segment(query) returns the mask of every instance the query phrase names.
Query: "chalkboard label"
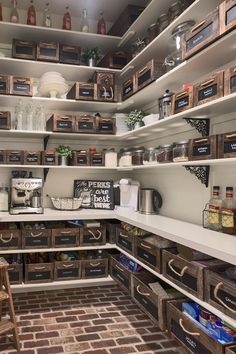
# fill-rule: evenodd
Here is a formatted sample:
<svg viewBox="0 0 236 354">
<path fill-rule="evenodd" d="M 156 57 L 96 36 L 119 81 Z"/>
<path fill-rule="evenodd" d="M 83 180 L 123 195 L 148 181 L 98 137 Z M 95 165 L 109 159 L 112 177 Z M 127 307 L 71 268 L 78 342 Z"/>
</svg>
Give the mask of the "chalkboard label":
<svg viewBox="0 0 236 354">
<path fill-rule="evenodd" d="M 199 90 L 198 95 L 198 101 L 204 100 L 205 99 L 209 99 L 207 98 L 212 97 L 216 95 L 217 95 L 218 90 L 217 88 L 217 84 L 213 84 L 213 85 L 203 89 Z"/>
<path fill-rule="evenodd" d="M 193 147 L 193 151 L 192 155 L 195 156 L 207 156 L 211 154 L 211 149 L 210 144 L 204 144 L 206 145 L 201 145 L 195 146 Z"/>
<path fill-rule="evenodd" d="M 236 297 L 232 295 L 228 292 L 221 290 L 220 288 L 217 293 L 217 295 L 226 305 L 232 309 L 232 311 L 236 311 Z M 215 286 L 212 286 L 211 284 L 210 291 L 210 296 L 213 301 L 218 303 L 218 304 L 222 305 L 217 299 L 214 295 Z"/>
<path fill-rule="evenodd" d="M 77 61 L 79 60 L 79 56 L 78 53 L 74 52 L 69 52 L 69 51 L 67 52 L 63 52 L 62 55 L 62 59 L 66 60 L 70 60 Z"/>
<path fill-rule="evenodd" d="M 39 57 L 43 56 L 48 57 L 53 57 L 51 58 L 57 57 L 57 52 L 56 48 L 48 48 L 40 47 L 40 52 Z"/>
<path fill-rule="evenodd" d="M 123 95 L 124 97 L 130 93 L 131 92 L 133 92 L 133 82 L 132 82 L 127 86 L 123 86 Z"/>
<path fill-rule="evenodd" d="M 16 51 L 16 55 L 28 55 L 32 56 L 33 54 L 33 47 L 31 46 L 16 46 L 15 51 Z"/>
<path fill-rule="evenodd" d="M 6 82 L 0 82 L 0 90 L 5 92 L 6 90 Z"/>
<path fill-rule="evenodd" d="M 150 80 L 151 76 L 151 71 L 150 69 L 146 71 L 143 75 L 139 76 L 138 81 L 138 86 L 140 86 L 147 81 Z"/>
<path fill-rule="evenodd" d="M 51 279 L 51 272 L 49 271 L 29 271 L 28 274 L 28 280 L 30 281 L 34 281 L 47 280 Z"/>
<path fill-rule="evenodd" d="M 8 120 L 7 117 L 0 116 L 0 129 L 2 127 L 6 127 L 7 125 Z"/>
<path fill-rule="evenodd" d="M 82 207 L 86 208 L 97 209 L 104 209 L 113 210 L 114 208 L 113 182 L 108 180 L 74 180 L 74 197 L 78 198 L 82 197 L 83 201 L 82 202 Z"/>
<path fill-rule="evenodd" d="M 234 77 L 231 77 L 230 82 L 230 88 L 232 93 L 235 92 L 236 92 L 236 76 L 232 76 Z"/>
<path fill-rule="evenodd" d="M 79 91 L 79 96 L 88 97 L 94 97 L 94 90 L 92 89 L 80 88 Z"/>
<path fill-rule="evenodd" d="M 76 235 L 68 235 L 64 236 L 62 235 L 60 236 L 56 236 L 55 239 L 55 245 L 68 245 L 73 244 L 71 245 L 76 245 Z"/>
<path fill-rule="evenodd" d="M 29 84 L 25 84 L 24 82 L 24 84 L 16 83 L 14 82 L 13 86 L 13 90 L 15 91 L 28 92 L 29 94 L 30 90 L 30 86 Z"/>
<path fill-rule="evenodd" d="M 57 123 L 57 128 L 64 129 L 72 129 L 72 121 L 68 121 L 58 120 Z"/>
<path fill-rule="evenodd" d="M 101 243 L 103 240 L 102 233 L 100 237 L 99 238 L 97 234 L 96 236 L 96 240 L 93 236 L 89 234 L 85 234 L 83 237 L 83 243 Z"/>
<path fill-rule="evenodd" d="M 122 247 L 130 251 L 132 251 L 132 242 L 126 239 L 125 239 L 121 236 L 119 236 L 118 239 L 118 244 Z"/>
<path fill-rule="evenodd" d="M 175 101 L 175 110 L 182 108 L 188 105 L 189 105 L 189 96 L 185 97 Z"/>
<path fill-rule="evenodd" d="M 154 266 L 156 266 L 157 262 L 156 256 L 150 253 L 145 250 L 144 251 L 141 247 L 137 247 L 137 253 L 138 257 Z"/>
<path fill-rule="evenodd" d="M 12 162 L 20 162 L 21 160 L 21 155 L 19 154 L 11 154 L 9 157 L 9 161 Z"/>
<path fill-rule="evenodd" d="M 236 140 L 232 140 L 234 141 L 230 141 L 224 142 L 224 153 L 236 153 Z"/>
<path fill-rule="evenodd" d="M 232 6 L 226 13 L 226 17 L 225 15 L 226 21 L 226 25 L 227 25 L 236 20 L 236 5 Z"/>
<path fill-rule="evenodd" d="M 183 276 L 181 277 L 176 274 L 170 269 L 168 265 L 167 266 L 167 275 L 168 275 L 172 278 L 182 283 L 189 288 L 195 291 L 195 292 L 198 290 L 197 285 L 197 278 L 196 278 L 189 274 L 185 272 Z M 179 273 L 183 270 L 177 267 L 172 265 L 173 268 Z"/>
<path fill-rule="evenodd" d="M 99 266 L 95 267 L 86 267 L 85 270 L 85 276 L 88 277 L 92 277 L 101 276 L 105 275 L 106 271 L 105 266 Z"/>
<path fill-rule="evenodd" d="M 187 49 L 187 51 L 189 51 L 193 48 L 201 43 L 210 36 L 212 35 L 213 31 L 213 22 L 211 22 L 211 23 L 198 33 L 190 39 L 188 40 L 186 45 Z"/>
<path fill-rule="evenodd" d="M 48 237 L 27 237 L 26 236 L 25 241 L 26 246 L 30 246 L 34 247 L 41 246 L 48 246 Z"/>
<path fill-rule="evenodd" d="M 78 129 L 81 130 L 91 130 L 91 132 L 94 128 L 94 124 L 91 122 L 78 122 Z"/>
<path fill-rule="evenodd" d="M 32 163 L 38 163 L 38 156 L 36 155 L 27 155 L 26 160 L 27 162 Z"/>
<path fill-rule="evenodd" d="M 45 163 L 55 163 L 55 156 L 53 156 L 47 155 L 49 156 L 45 156 Z"/>
<path fill-rule="evenodd" d="M 70 269 L 66 268 L 68 269 L 57 269 L 57 278 L 78 278 L 79 276 L 79 269 L 77 268 L 68 268 Z"/>
<path fill-rule="evenodd" d="M 112 276 L 116 279 L 127 289 L 129 289 L 129 278 L 126 276 L 120 271 L 118 269 L 114 267 L 112 267 Z"/>
<path fill-rule="evenodd" d="M 77 164 L 80 165 L 87 165 L 87 156 L 81 156 L 77 157 Z"/>
<path fill-rule="evenodd" d="M 128 62 L 127 57 L 117 56 L 113 56 L 113 65 L 116 65 L 125 66 L 127 63 Z"/>
<path fill-rule="evenodd" d="M 134 298 L 150 313 L 157 321 L 158 319 L 158 307 L 154 305 L 152 301 L 149 300 L 149 298 L 138 293 L 137 288 L 135 285 L 134 292 Z"/>
<path fill-rule="evenodd" d="M 92 156 L 91 160 L 91 164 L 95 166 L 102 166 L 103 164 L 103 157 Z"/>
<path fill-rule="evenodd" d="M 111 123 L 99 123 L 98 129 L 100 130 L 98 131 L 113 131 L 113 124 Z"/>
</svg>

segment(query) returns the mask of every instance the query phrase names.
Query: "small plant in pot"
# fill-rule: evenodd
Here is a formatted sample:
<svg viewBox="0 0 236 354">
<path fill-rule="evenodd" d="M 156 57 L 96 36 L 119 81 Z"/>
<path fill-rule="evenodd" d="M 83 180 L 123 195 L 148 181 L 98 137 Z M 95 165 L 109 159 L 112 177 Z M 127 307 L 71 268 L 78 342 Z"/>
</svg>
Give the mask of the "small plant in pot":
<svg viewBox="0 0 236 354">
<path fill-rule="evenodd" d="M 87 65 L 91 67 L 96 66 L 97 62 L 101 57 L 101 54 L 99 48 L 96 47 L 91 49 L 88 48 L 84 49 L 83 58 Z"/>
<path fill-rule="evenodd" d="M 129 113 L 127 119 L 126 118 L 126 123 L 130 130 L 136 129 L 141 127 L 145 124 L 143 122 L 143 117 L 145 116 L 144 112 L 141 110 L 134 110 Z"/>
<path fill-rule="evenodd" d="M 70 147 L 68 146 L 63 145 L 59 145 L 59 146 L 56 150 L 58 153 L 59 160 L 59 164 L 62 166 L 67 166 L 69 163 L 69 158 L 73 157 L 72 156 L 72 151 Z"/>
</svg>

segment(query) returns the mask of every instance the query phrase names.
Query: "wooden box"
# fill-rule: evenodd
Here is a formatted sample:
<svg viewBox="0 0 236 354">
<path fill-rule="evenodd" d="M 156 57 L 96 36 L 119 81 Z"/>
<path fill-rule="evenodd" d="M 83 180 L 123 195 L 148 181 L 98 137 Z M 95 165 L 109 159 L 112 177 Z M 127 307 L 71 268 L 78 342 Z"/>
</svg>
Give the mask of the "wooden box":
<svg viewBox="0 0 236 354">
<path fill-rule="evenodd" d="M 33 41 L 26 41 L 17 39 L 13 39 L 12 46 L 12 57 L 15 58 L 21 59 L 36 60 L 36 43 Z"/>
<path fill-rule="evenodd" d="M 116 231 L 116 242 L 117 246 L 118 246 L 127 252 L 134 255 L 135 240 L 137 236 L 133 235 L 126 231 L 121 228 L 117 228 Z"/>
<path fill-rule="evenodd" d="M 162 62 L 157 60 L 152 59 L 143 67 L 138 71 L 135 73 L 136 77 L 136 84 L 137 90 L 140 90 L 151 83 L 152 82 L 165 73 L 165 70 Z"/>
<path fill-rule="evenodd" d="M 204 104 L 213 100 L 223 97 L 224 93 L 224 73 L 223 71 L 219 71 L 203 82 L 194 85 L 194 106 L 198 106 L 199 105 Z"/>
<path fill-rule="evenodd" d="M 28 96 L 32 96 L 33 94 L 33 82 L 31 78 L 18 77 L 14 76 L 10 76 L 10 93 L 11 95 Z"/>
<path fill-rule="evenodd" d="M 6 153 L 6 163 L 9 164 L 19 164 L 19 165 L 23 164 L 23 151 L 19 150 L 18 151 L 12 150 L 7 150 Z"/>
<path fill-rule="evenodd" d="M 236 345 L 232 345 L 234 346 L 227 347 L 225 350 L 225 354 L 235 354 L 236 352 Z"/>
<path fill-rule="evenodd" d="M 74 132 L 75 128 L 75 117 L 72 115 L 66 115 L 54 114 L 47 120 L 46 124 L 46 128 L 48 131 L 59 132 L 64 132 L 69 133 Z"/>
<path fill-rule="evenodd" d="M 115 69 L 121 69 L 126 66 L 131 59 L 132 59 L 132 55 L 130 53 L 122 51 L 114 51 L 112 52 L 108 52 L 102 59 L 99 63 L 98 66 Z"/>
<path fill-rule="evenodd" d="M 57 229 L 52 229 L 52 247 L 72 247 L 79 246 L 79 241 L 80 229 L 78 228 L 55 228 Z"/>
<path fill-rule="evenodd" d="M 111 255 L 110 258 L 110 274 L 113 279 L 125 290 L 129 293 L 131 293 L 131 277 L 133 273 L 127 269 L 118 261 L 119 257 L 119 255 Z"/>
<path fill-rule="evenodd" d="M 9 279 L 11 284 L 21 284 L 23 279 L 23 264 L 10 264 L 8 268 Z"/>
<path fill-rule="evenodd" d="M 25 283 L 44 283 L 51 282 L 53 281 L 54 265 L 53 263 L 37 263 L 33 264 L 25 264 Z"/>
<path fill-rule="evenodd" d="M 108 35 L 114 36 L 118 36 L 122 37 L 123 35 L 128 29 L 132 24 L 139 16 L 145 8 L 146 7 L 131 5 L 129 4 L 120 15 L 115 22 L 111 28 L 108 33 Z"/>
<path fill-rule="evenodd" d="M 236 92 L 236 65 L 233 67 L 229 68 L 225 70 L 224 77 L 224 95 L 227 95 Z"/>
<path fill-rule="evenodd" d="M 6 150 L 0 150 L 0 164 L 5 164 L 6 162 Z"/>
<path fill-rule="evenodd" d="M 192 248 L 190 248 L 181 244 L 177 244 L 177 248 L 179 256 L 191 262 L 192 261 L 197 261 L 201 260 L 212 259 L 212 257 L 208 255 L 196 250 Z"/>
<path fill-rule="evenodd" d="M 222 2 L 219 7 L 220 19 L 220 34 L 222 35 L 231 30 L 234 30 L 236 27 L 236 0 L 227 0 L 223 2 Z"/>
<path fill-rule="evenodd" d="M 52 150 L 44 150 L 46 151 L 42 151 L 41 155 L 41 159 L 42 165 L 58 165 L 58 153 L 56 151 Z"/>
<path fill-rule="evenodd" d="M 93 152 L 95 153 L 90 153 L 90 165 L 93 166 L 103 166 L 105 165 L 105 161 L 104 154 L 103 152 Z"/>
<path fill-rule="evenodd" d="M 10 229 L 8 230 L 0 230 L 0 249 L 20 249 L 22 245 L 22 241 L 21 232 L 20 230 L 14 230 L 16 229 L 10 230 Z"/>
<path fill-rule="evenodd" d="M 97 115 L 96 120 L 96 133 L 101 134 L 115 134 L 116 132 L 116 118 L 102 117 L 98 117 Z"/>
<path fill-rule="evenodd" d="M 40 42 L 38 43 L 37 44 L 37 60 L 42 61 L 48 61 L 55 62 L 59 62 L 59 43 L 57 42 Z"/>
<path fill-rule="evenodd" d="M 72 158 L 70 160 L 70 165 L 75 166 L 88 166 L 89 164 L 89 156 L 86 150 L 81 150 L 79 151 L 73 151 L 72 154 Z"/>
<path fill-rule="evenodd" d="M 82 262 L 82 277 L 83 279 L 92 278 L 100 278 L 107 277 L 108 275 L 108 259 L 106 258 L 102 259 L 98 259 L 84 260 Z"/>
<path fill-rule="evenodd" d="M 204 283 L 205 293 L 205 301 L 209 304 L 218 309 L 222 312 L 235 320 L 236 320 L 236 282 L 227 278 L 224 274 L 225 270 L 231 266 L 229 264 L 225 264 L 220 268 L 217 269 L 217 271 L 208 269 L 205 270 L 205 279 Z"/>
<path fill-rule="evenodd" d="M 25 249 L 38 248 L 36 249 L 46 248 L 50 248 L 52 244 L 52 233 L 50 229 L 34 230 L 22 229 L 22 248 Z"/>
<path fill-rule="evenodd" d="M 11 128 L 11 113 L 8 111 L 0 111 L 0 129 L 5 130 L 10 130 Z"/>
<path fill-rule="evenodd" d="M 218 137 L 218 158 L 227 158 L 236 157 L 236 131 L 227 133 L 223 134 L 220 134 Z"/>
<path fill-rule="evenodd" d="M 84 100 L 96 100 L 97 96 L 97 85 L 93 83 L 77 82 L 71 87 L 71 88 L 67 94 L 67 99 Z"/>
<path fill-rule="evenodd" d="M 211 336 L 188 316 L 182 312 L 182 304 L 183 300 L 175 300 L 167 303 L 167 311 L 168 315 L 167 320 L 167 327 L 169 331 L 184 347 L 188 349 L 190 353 L 199 354 L 225 354 L 225 349 L 228 344 L 222 344 Z"/>
<path fill-rule="evenodd" d="M 57 281 L 62 280 L 67 280 L 80 279 L 81 277 L 81 262 L 78 260 L 74 260 L 76 261 L 55 261 L 54 264 L 54 280 Z"/>
<path fill-rule="evenodd" d="M 106 241 L 111 244 L 115 244 L 116 242 L 116 229 L 120 227 L 120 222 L 116 219 L 109 219 L 104 221 L 106 226 Z"/>
<path fill-rule="evenodd" d="M 185 36 L 185 40 L 183 40 L 183 44 L 182 55 L 183 59 L 187 59 L 209 45 L 215 40 L 219 37 L 220 32 L 219 17 L 219 9 L 218 7 L 208 14 L 202 21 L 198 23 L 187 32 Z"/>
<path fill-rule="evenodd" d="M 94 228 L 80 228 L 80 246 L 86 246 L 105 245 L 106 243 L 106 227 L 107 226 L 103 225 L 102 226 Z"/>
<path fill-rule="evenodd" d="M 77 46 L 73 46 L 61 44 L 59 48 L 59 59 L 60 63 L 71 64 L 78 65 L 80 64 L 81 52 L 81 48 Z"/>
<path fill-rule="evenodd" d="M 0 94 L 10 94 L 10 76 L 2 75 L 0 75 Z"/>
<path fill-rule="evenodd" d="M 132 77 L 124 82 L 122 85 L 122 99 L 123 101 L 130 97 L 131 96 L 137 91 L 136 76 L 134 75 L 132 75 Z"/>
<path fill-rule="evenodd" d="M 93 78 L 93 82 L 104 87 L 108 88 L 112 86 L 113 88 L 115 84 L 115 73 L 111 72 L 97 70 L 97 71 L 94 72 Z"/>
<path fill-rule="evenodd" d="M 22 162 L 26 165 L 40 165 L 41 163 L 41 152 L 39 151 L 24 151 L 24 158 L 23 156 L 24 162 Z"/>
<path fill-rule="evenodd" d="M 113 102 L 117 101 L 117 89 L 116 85 L 112 86 L 104 86 L 100 84 L 97 84 L 97 95 L 96 99 L 99 101 L 109 101 Z"/>
<path fill-rule="evenodd" d="M 92 134 L 96 132 L 96 118 L 92 116 L 88 115 L 79 115 L 75 117 L 75 132 L 82 133 Z"/>
<path fill-rule="evenodd" d="M 189 109 L 193 107 L 193 87 L 191 87 L 187 89 L 177 93 L 172 96 L 172 115 Z"/>
<path fill-rule="evenodd" d="M 205 160 L 218 158 L 217 157 L 218 136 L 216 135 L 212 135 L 212 136 L 194 139 L 190 139 L 189 142 L 189 160 L 195 161 L 198 160 Z"/>
</svg>

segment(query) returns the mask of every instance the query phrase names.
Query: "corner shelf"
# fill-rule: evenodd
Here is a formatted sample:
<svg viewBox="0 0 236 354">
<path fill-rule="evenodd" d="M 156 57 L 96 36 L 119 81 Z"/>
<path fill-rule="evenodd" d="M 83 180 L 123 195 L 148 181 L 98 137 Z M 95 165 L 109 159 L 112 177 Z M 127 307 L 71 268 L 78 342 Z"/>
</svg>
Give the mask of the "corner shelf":
<svg viewBox="0 0 236 354">
<path fill-rule="evenodd" d="M 34 248 L 22 249 L 15 249 L 17 250 L 12 249 L 4 250 L 0 249 L 0 255 L 9 254 L 22 254 L 43 252 L 50 252 L 77 251 L 90 250 L 101 249 L 105 250 L 106 249 L 114 249 L 116 245 L 107 243 L 104 245 L 100 245 L 102 246 L 97 245 L 93 246 L 83 246 L 71 247 L 43 248 L 38 249 Z"/>
</svg>

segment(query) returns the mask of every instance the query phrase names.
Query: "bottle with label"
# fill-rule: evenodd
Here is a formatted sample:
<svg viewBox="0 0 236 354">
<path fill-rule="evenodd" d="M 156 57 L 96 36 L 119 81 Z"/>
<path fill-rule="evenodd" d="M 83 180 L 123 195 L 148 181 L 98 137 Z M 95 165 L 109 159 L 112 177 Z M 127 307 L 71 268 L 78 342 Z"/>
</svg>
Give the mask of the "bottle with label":
<svg viewBox="0 0 236 354">
<path fill-rule="evenodd" d="M 97 26 L 97 33 L 99 34 L 106 35 L 106 24 L 103 16 L 103 12 L 101 10 L 100 15 Z"/>
<path fill-rule="evenodd" d="M 51 15 L 49 11 L 49 5 L 48 1 L 45 5 L 43 19 L 43 25 L 44 27 L 48 27 L 48 28 L 52 27 L 52 24 Z"/>
<path fill-rule="evenodd" d="M 63 17 L 63 27 L 61 27 L 65 30 L 71 30 L 71 16 L 69 12 L 69 6 L 66 6 L 66 12 Z"/>
<path fill-rule="evenodd" d="M 222 232 L 230 234 L 236 234 L 236 201 L 233 197 L 233 187 L 226 187 L 226 198 L 223 200 L 222 205 L 222 210 L 221 208 L 222 214 Z"/>
<path fill-rule="evenodd" d="M 218 186 L 213 186 L 213 191 L 211 199 L 209 201 L 209 210 L 208 219 L 210 226 L 210 228 L 217 231 L 221 230 L 220 210 L 222 205 L 222 200 L 220 197 L 220 187 Z"/>
<path fill-rule="evenodd" d="M 83 9 L 83 15 L 81 23 L 81 32 L 89 32 L 89 25 L 87 17 L 87 10 L 85 9 Z"/>
<path fill-rule="evenodd" d="M 27 25 L 36 25 L 36 12 L 35 8 L 33 4 L 33 0 L 30 1 L 31 4 L 29 8 L 28 7 L 27 21 Z"/>
<path fill-rule="evenodd" d="M 11 11 L 10 18 L 10 22 L 15 23 L 19 23 L 19 16 L 17 8 L 17 2 L 16 0 L 12 0 L 13 7 Z"/>
</svg>

